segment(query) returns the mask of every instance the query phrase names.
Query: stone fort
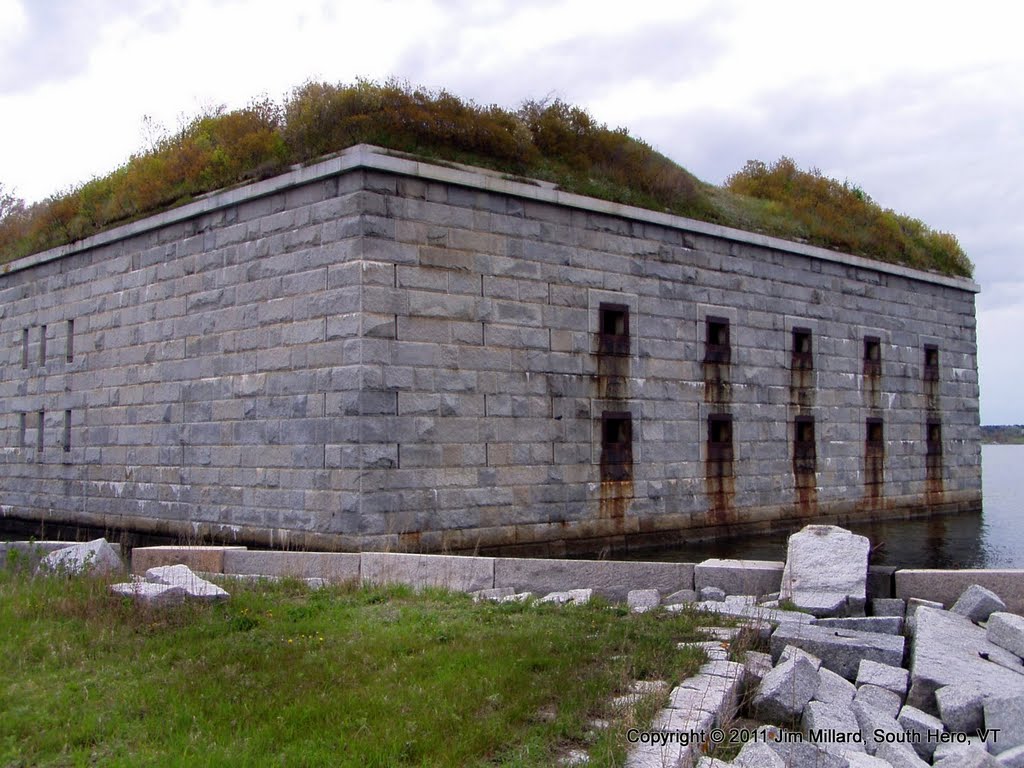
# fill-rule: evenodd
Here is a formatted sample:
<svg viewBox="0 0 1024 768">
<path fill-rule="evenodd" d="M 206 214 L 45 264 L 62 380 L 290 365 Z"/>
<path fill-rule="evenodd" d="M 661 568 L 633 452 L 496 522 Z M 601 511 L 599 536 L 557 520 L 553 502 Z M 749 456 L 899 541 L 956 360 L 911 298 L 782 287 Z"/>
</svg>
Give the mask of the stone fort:
<svg viewBox="0 0 1024 768">
<path fill-rule="evenodd" d="M 550 185 L 465 166 L 432 163 L 363 145 L 274 178 L 205 196 L 189 204 L 2 267 L 0 278 L 0 516 L 230 543 L 355 550 L 470 551 L 554 555 L 660 547 L 735 532 L 980 509 L 981 485 L 973 282 L 558 191 Z"/>
</svg>

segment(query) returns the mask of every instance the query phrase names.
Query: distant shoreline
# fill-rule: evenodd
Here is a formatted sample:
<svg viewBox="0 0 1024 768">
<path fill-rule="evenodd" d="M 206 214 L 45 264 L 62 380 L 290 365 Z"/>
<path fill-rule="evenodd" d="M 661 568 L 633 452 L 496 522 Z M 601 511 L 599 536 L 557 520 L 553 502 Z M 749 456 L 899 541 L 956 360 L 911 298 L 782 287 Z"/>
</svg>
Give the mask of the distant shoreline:
<svg viewBox="0 0 1024 768">
<path fill-rule="evenodd" d="M 983 425 L 981 428 L 981 440 L 982 444 L 1024 444 L 1024 425 Z"/>
</svg>

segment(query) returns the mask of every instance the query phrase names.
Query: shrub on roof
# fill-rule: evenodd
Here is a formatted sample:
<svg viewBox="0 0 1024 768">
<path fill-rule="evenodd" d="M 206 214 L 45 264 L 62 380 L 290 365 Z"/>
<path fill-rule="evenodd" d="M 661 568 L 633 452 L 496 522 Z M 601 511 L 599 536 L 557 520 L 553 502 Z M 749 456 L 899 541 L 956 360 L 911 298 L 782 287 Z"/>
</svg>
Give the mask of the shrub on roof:
<svg viewBox="0 0 1024 768">
<path fill-rule="evenodd" d="M 483 107 L 464 101 L 445 90 L 434 92 L 390 81 L 382 85 L 361 80 L 352 86 L 310 82 L 295 89 L 285 103 L 283 136 L 293 161 L 308 161 L 358 143 L 370 143 L 410 152 L 426 152 L 477 157 L 500 165 L 514 172 L 523 172 L 535 161 L 537 153 L 530 136 L 516 116 L 495 106 Z"/>
<path fill-rule="evenodd" d="M 923 269 L 935 269 L 952 274 L 969 275 L 973 267 L 953 235 L 932 230 L 919 220 L 880 207 L 858 186 L 826 177 L 817 169 L 802 171 L 791 158 L 783 157 L 771 165 L 758 161 L 748 161 L 744 168 L 726 181 L 727 189 L 737 194 L 774 202 L 782 207 L 803 232 L 806 240 L 818 245 Z"/>
<path fill-rule="evenodd" d="M 786 157 L 769 166 L 753 160 L 729 180 L 725 189 L 707 185 L 621 128 L 610 129 L 581 108 L 559 100 L 527 101 L 515 112 L 494 105 L 481 106 L 444 91 L 432 91 L 397 82 L 358 81 L 351 85 L 308 82 L 297 88 L 280 104 L 265 98 L 238 110 L 219 109 L 196 116 L 174 135 L 164 137 L 108 175 L 27 206 L 13 199 L 0 203 L 0 262 L 81 239 L 97 232 L 188 201 L 204 193 L 280 173 L 293 163 L 309 162 L 358 143 L 370 143 L 435 159 L 458 161 L 550 181 L 568 191 L 812 243 L 906 265 L 969 276 L 972 266 L 953 236 L 932 231 L 921 222 L 880 208 L 858 188 L 823 177 L 818 171 L 802 172 Z"/>
</svg>

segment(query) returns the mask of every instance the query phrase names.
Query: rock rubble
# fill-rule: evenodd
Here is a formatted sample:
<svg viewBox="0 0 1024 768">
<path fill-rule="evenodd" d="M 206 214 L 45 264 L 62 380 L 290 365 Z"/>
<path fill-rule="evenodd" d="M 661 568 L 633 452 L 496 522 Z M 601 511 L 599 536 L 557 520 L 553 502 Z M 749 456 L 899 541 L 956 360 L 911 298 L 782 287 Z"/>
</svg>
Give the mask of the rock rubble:
<svg viewBox="0 0 1024 768">
<path fill-rule="evenodd" d="M 86 575 L 106 575 L 123 571 L 124 565 L 118 552 L 104 537 L 86 543 L 70 545 L 53 551 L 42 558 L 37 568 L 37 574 L 56 574 L 69 576 Z"/>
<path fill-rule="evenodd" d="M 700 731 L 738 715 L 769 724 L 758 728 L 732 761 L 703 754 L 714 744 L 638 746 L 630 751 L 628 767 L 723 768 L 727 766 L 776 766 L 828 768 L 1024 767 L 1024 618 L 1008 611 L 1000 596 L 975 584 L 966 589 L 951 608 L 927 600 L 866 599 L 868 540 L 833 526 L 809 526 L 791 538 L 779 599 L 740 595 L 709 582 L 701 585 L 699 609 L 756 622 L 767 629 L 771 656 L 748 651 L 745 664 L 730 668 L 718 651 L 698 675 L 670 692 L 669 703 L 650 727 L 657 733 Z M 736 698 L 744 689 L 751 691 L 746 700 Z M 679 610 L 680 605 L 661 605 L 664 610 Z"/>
<path fill-rule="evenodd" d="M 185 565 L 155 567 L 147 570 L 145 577 L 134 577 L 132 582 L 112 584 L 109 589 L 112 595 L 131 598 L 138 603 L 154 607 L 177 604 L 187 601 L 208 602 L 220 602 L 231 597 L 227 591 L 215 584 L 202 578 Z"/>
</svg>

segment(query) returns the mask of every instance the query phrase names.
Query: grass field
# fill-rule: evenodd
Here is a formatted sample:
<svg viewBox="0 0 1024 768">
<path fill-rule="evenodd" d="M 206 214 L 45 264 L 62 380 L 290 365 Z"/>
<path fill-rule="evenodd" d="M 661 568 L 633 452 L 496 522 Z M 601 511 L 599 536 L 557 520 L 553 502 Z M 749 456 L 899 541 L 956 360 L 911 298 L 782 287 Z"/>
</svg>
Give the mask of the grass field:
<svg viewBox="0 0 1024 768">
<path fill-rule="evenodd" d="M 150 610 L 108 596 L 104 579 L 43 579 L 0 568 L 0 766 L 172 765 L 403 766 L 552 766 L 571 748 L 588 749 L 593 766 L 621 765 L 625 752 L 624 730 L 630 723 L 611 710 L 608 702 L 634 679 L 681 680 L 694 672 L 703 658 L 675 648 L 678 641 L 697 638 L 700 623 L 721 623 L 719 618 L 686 613 L 633 615 L 599 601 L 584 607 L 474 604 L 467 596 L 436 591 L 338 586 L 312 592 L 302 583 L 228 584 L 233 597 L 227 604 Z M 613 720 L 610 728 L 594 728 L 595 718 Z M 653 712 L 658 703 L 650 702 L 637 717 Z"/>
</svg>

